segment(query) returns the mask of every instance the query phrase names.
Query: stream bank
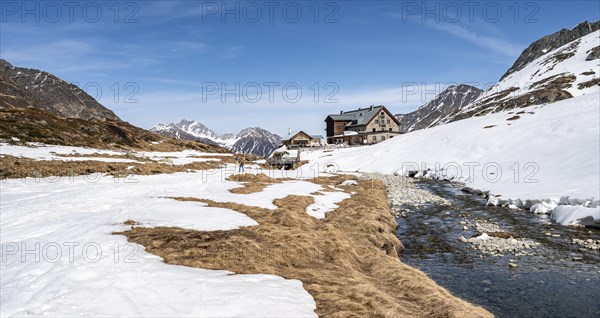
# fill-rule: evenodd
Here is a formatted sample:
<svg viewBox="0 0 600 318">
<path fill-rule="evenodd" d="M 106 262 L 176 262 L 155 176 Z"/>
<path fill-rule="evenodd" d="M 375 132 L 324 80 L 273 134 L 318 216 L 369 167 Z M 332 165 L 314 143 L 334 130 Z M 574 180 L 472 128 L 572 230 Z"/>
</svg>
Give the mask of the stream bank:
<svg viewBox="0 0 600 318">
<path fill-rule="evenodd" d="M 448 182 L 425 179 L 413 179 L 388 175 L 367 175 L 384 180 L 388 188 L 389 201 L 397 217 L 398 228 L 397 235 L 406 247 L 401 259 L 404 263 L 424 271 L 439 284 L 461 298 L 484 307 L 499 317 L 525 316 L 530 317 L 600 317 L 600 253 L 598 247 L 600 232 L 599 228 L 562 226 L 552 222 L 546 215 L 485 205 L 485 200 L 476 196 L 465 194 Z"/>
</svg>

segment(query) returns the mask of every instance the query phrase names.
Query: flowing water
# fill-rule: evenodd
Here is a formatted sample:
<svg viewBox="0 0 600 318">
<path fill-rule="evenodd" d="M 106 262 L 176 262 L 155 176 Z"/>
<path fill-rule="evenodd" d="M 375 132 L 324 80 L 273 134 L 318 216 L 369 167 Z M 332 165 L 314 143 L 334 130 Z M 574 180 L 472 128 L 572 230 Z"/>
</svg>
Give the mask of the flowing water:
<svg viewBox="0 0 600 318">
<path fill-rule="evenodd" d="M 448 183 L 424 180 L 418 182 L 419 186 L 451 201 L 453 206 L 435 206 L 407 207 L 414 211 L 397 219 L 399 226 L 397 234 L 405 246 L 405 251 L 401 257 L 402 261 L 425 272 L 439 284 L 461 298 L 484 307 L 499 317 L 600 317 L 600 251 L 588 249 L 571 243 L 573 238 L 584 239 L 600 239 L 600 230 L 596 228 L 570 227 L 555 224 L 545 215 L 536 215 L 523 210 L 512 211 L 499 207 L 485 207 L 483 199 L 462 193 Z M 517 256 L 509 254 L 502 256 L 486 256 L 476 250 L 471 249 L 469 244 L 459 240 L 460 235 L 468 238 L 475 234 L 472 228 L 465 230 L 460 222 L 464 220 L 477 221 L 487 220 L 497 224 L 516 237 L 531 239 L 541 244 L 531 255 Z M 517 264 L 517 268 L 509 268 L 508 264 L 511 259 Z M 556 236 L 547 236 L 545 232 L 550 232 Z"/>
</svg>

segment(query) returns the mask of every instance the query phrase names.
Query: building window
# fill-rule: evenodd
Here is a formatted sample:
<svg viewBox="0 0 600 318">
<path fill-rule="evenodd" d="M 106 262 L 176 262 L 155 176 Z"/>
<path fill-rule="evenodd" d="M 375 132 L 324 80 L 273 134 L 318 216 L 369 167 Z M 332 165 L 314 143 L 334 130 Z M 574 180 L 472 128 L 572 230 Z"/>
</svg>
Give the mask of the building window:
<svg viewBox="0 0 600 318">
<path fill-rule="evenodd" d="M 389 120 L 388 118 L 387 123 L 390 124 L 390 119 Z"/>
<path fill-rule="evenodd" d="M 373 128 L 372 131 L 375 132 L 376 132 L 376 128 Z"/>
<path fill-rule="evenodd" d="M 384 117 L 383 116 L 385 115 L 383 111 L 380 113 L 380 116 Z"/>
<path fill-rule="evenodd" d="M 375 142 L 377 141 L 376 136 L 372 136 L 372 141 Z"/>
<path fill-rule="evenodd" d="M 381 139 L 382 141 L 385 140 L 385 136 L 381 136 Z"/>
<path fill-rule="evenodd" d="M 392 128 L 389 128 L 390 133 L 392 130 Z"/>
</svg>

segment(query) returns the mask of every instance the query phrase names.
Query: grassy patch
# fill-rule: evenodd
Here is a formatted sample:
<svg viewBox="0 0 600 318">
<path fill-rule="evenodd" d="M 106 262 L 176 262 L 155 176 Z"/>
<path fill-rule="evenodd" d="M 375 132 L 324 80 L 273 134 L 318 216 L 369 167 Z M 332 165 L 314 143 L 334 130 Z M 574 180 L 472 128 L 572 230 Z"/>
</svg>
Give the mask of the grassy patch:
<svg viewBox="0 0 600 318">
<path fill-rule="evenodd" d="M 123 162 L 83 161 L 41 160 L 36 160 L 6 155 L 0 158 L 0 179 L 33 177 L 38 178 L 67 176 L 70 177 L 81 175 L 87 175 L 95 173 L 104 173 L 118 177 L 123 177 L 131 175 L 150 175 L 164 173 L 168 173 L 185 172 L 189 170 L 200 170 L 215 169 L 223 167 L 223 163 L 215 161 L 201 162 L 195 162 L 183 165 L 175 165 L 156 162 L 136 163 Z"/>
</svg>

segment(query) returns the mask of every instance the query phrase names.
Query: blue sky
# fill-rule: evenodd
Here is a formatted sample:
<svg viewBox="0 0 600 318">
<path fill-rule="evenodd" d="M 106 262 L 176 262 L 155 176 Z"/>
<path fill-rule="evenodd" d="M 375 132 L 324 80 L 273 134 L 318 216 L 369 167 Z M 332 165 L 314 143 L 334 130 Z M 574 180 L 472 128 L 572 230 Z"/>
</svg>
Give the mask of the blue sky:
<svg viewBox="0 0 600 318">
<path fill-rule="evenodd" d="M 15 65 L 45 70 L 82 87 L 125 120 L 145 128 L 161 122 L 176 122 L 183 118 L 199 120 L 218 133 L 236 132 L 246 127 L 258 126 L 283 135 L 289 127 L 315 133 L 323 133 L 325 115 L 348 109 L 383 103 L 395 114 L 414 110 L 450 84 L 467 83 L 487 89 L 509 68 L 524 48 L 542 36 L 573 26 L 584 20 L 594 21 L 600 19 L 600 4 L 596 1 L 497 2 L 463 1 L 452 2 L 368 1 L 321 2 L 307 1 L 274 2 L 264 1 L 145 1 L 141 2 L 113 1 L 35 2 L 3 1 L 1 5 L 0 56 Z"/>
</svg>

